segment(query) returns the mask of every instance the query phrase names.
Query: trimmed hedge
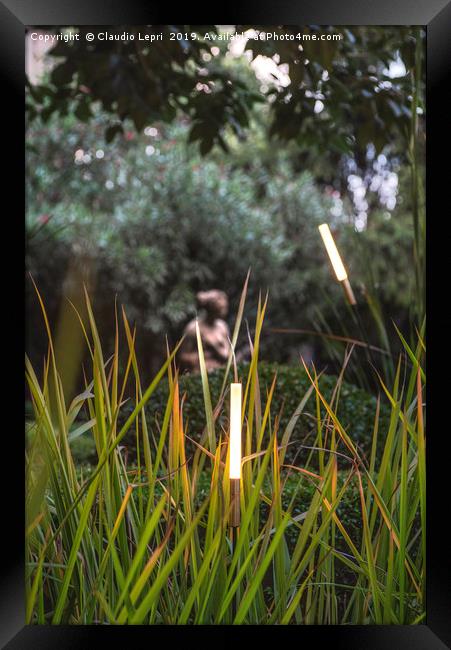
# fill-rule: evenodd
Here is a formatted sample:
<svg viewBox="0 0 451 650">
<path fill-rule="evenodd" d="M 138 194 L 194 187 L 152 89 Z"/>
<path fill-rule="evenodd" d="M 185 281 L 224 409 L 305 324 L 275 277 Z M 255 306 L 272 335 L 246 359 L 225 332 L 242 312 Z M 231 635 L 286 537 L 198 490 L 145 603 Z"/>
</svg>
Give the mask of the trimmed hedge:
<svg viewBox="0 0 451 650">
<path fill-rule="evenodd" d="M 277 382 L 272 401 L 271 412 L 271 421 L 281 411 L 279 439 L 299 403 L 311 385 L 310 381 L 303 367 L 260 362 L 258 369 L 263 408 L 275 373 L 277 372 Z M 376 398 L 346 381 L 342 383 L 337 414 L 341 423 L 354 442 L 365 455 L 370 453 L 376 406 Z M 186 393 L 184 408 L 184 422 L 188 424 L 187 434 L 191 437 L 199 440 L 206 423 L 201 377 L 197 374 L 181 376 L 179 382 L 181 396 Z M 310 445 L 313 443 L 315 434 L 307 436 L 315 427 L 316 409 L 315 393 L 312 392 L 303 413 L 298 420 L 291 439 Z M 146 409 L 146 416 L 150 430 L 155 430 L 155 418 L 161 422 L 168 397 L 168 382 L 164 380 L 153 395 Z M 224 375 L 224 369 L 218 369 L 209 373 L 209 383 L 213 406 L 217 403 Z M 338 377 L 323 374 L 319 380 L 319 386 L 326 399 L 330 400 Z M 381 403 L 379 430 L 381 434 L 387 430 L 390 411 L 387 404 Z M 135 434 L 131 433 L 124 438 L 124 443 L 132 454 L 135 448 Z M 238 369 L 239 376 L 244 382 L 248 375 L 250 364 L 239 364 Z M 122 416 L 124 422 L 132 411 L 134 406 L 131 399 L 130 404 L 124 405 Z M 227 407 L 217 421 L 217 432 L 221 425 L 226 427 Z M 287 459 L 291 459 L 298 449 L 295 444 L 287 449 Z M 297 458 L 305 458 L 308 451 L 303 450 Z M 326 414 L 325 409 L 321 407 L 322 417 Z M 384 443 L 380 437 L 378 448 Z"/>
</svg>

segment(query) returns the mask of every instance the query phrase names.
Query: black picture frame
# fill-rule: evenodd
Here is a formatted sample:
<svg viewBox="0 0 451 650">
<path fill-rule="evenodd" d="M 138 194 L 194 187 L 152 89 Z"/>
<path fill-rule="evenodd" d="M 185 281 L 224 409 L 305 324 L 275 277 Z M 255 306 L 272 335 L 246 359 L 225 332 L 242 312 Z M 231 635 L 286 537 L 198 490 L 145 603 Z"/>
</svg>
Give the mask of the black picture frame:
<svg viewBox="0 0 451 650">
<path fill-rule="evenodd" d="M 190 24 L 232 23 L 366 25 L 421 25 L 427 28 L 427 240 L 428 306 L 429 376 L 427 395 L 429 406 L 427 472 L 427 612 L 425 624 L 416 626 L 304 626 L 300 627 L 220 626 L 183 627 L 57 626 L 24 626 L 24 497 L 23 464 L 24 438 L 16 416 L 21 411 L 22 368 L 19 361 L 22 353 L 21 316 L 23 290 L 19 278 L 23 276 L 7 262 L 2 274 L 6 291 L 8 338 L 0 339 L 12 394 L 19 396 L 7 401 L 12 417 L 4 432 L 5 463 L 12 471 L 11 479 L 2 479 L 4 498 L 0 499 L 1 522 L 6 522 L 1 533 L 6 547 L 1 556 L 0 645 L 11 650 L 63 648 L 94 648 L 98 644 L 120 643 L 124 647 L 140 648 L 162 640 L 169 647 L 175 643 L 226 646 L 241 640 L 255 644 L 260 642 L 295 643 L 304 647 L 330 643 L 334 650 L 378 650 L 382 649 L 437 650 L 451 646 L 451 595 L 449 537 L 445 524 L 449 514 L 450 438 L 448 420 L 441 407 L 449 401 L 449 382 L 441 382 L 439 372 L 451 357 L 443 338 L 451 323 L 445 309 L 449 271 L 448 240 L 442 236 L 442 228 L 450 217 L 449 174 L 451 95 L 448 72 L 451 66 L 451 3 L 447 0 L 349 0 L 338 3 L 333 0 L 307 0 L 296 3 L 242 2 L 229 21 L 211 10 L 208 16 L 197 6 L 187 6 L 175 19 L 169 5 L 164 8 L 153 2 L 126 1 L 95 2 L 83 0 L 3 0 L 0 4 L 0 57 L 2 108 L 7 110 L 2 126 L 2 142 L 7 158 L 4 198 L 12 198 L 13 211 L 4 222 L 4 249 L 23 251 L 23 228 L 21 224 L 24 166 L 22 139 L 24 100 L 24 28 L 28 25 L 169 24 L 189 15 Z M 21 266 L 20 251 L 13 256 Z"/>
</svg>

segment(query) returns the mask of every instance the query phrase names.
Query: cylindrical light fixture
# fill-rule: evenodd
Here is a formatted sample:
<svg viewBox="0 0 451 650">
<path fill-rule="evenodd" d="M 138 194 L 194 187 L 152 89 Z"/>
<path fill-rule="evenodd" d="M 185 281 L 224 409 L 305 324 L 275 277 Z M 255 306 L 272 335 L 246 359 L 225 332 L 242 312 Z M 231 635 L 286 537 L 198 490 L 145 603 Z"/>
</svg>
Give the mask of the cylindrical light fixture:
<svg viewBox="0 0 451 650">
<path fill-rule="evenodd" d="M 319 230 L 333 267 L 337 280 L 341 283 L 347 300 L 353 309 L 363 340 L 366 345 L 366 352 L 368 360 L 375 365 L 365 328 L 357 306 L 357 302 L 355 297 L 344 266 L 329 227 L 327 223 L 319 226 Z"/>
<path fill-rule="evenodd" d="M 241 383 L 232 383 L 230 387 L 230 451 L 229 468 L 230 490 L 230 517 L 229 522 L 231 527 L 238 527 L 240 524 L 240 489 L 241 467 L 241 410 L 242 388 Z"/>
<path fill-rule="evenodd" d="M 323 224 L 319 226 L 319 230 L 328 254 L 338 281 L 341 283 L 347 299 L 350 305 L 355 306 L 357 303 L 344 266 L 340 255 L 337 248 L 328 224 Z"/>
</svg>

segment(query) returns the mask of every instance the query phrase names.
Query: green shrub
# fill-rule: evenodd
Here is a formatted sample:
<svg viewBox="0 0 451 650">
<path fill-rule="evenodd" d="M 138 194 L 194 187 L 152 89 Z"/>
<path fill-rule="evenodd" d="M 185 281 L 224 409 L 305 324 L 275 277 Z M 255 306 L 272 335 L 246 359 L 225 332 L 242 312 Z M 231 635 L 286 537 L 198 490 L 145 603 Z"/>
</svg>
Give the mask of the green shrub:
<svg viewBox="0 0 451 650">
<path fill-rule="evenodd" d="M 117 294 L 119 302 L 126 306 L 129 318 L 151 337 L 178 336 L 186 320 L 196 312 L 196 291 L 210 287 L 227 290 L 234 311 L 248 267 L 252 267 L 253 282 L 248 298 L 249 310 L 256 307 L 259 291 L 270 290 L 272 296 L 268 322 L 280 327 L 293 322 L 293 317 L 303 313 L 303 320 L 312 315 L 314 306 L 324 302 L 320 291 L 330 282 L 327 264 L 317 265 L 324 257 L 316 226 L 328 215 L 333 201 L 317 187 L 309 171 L 295 174 L 280 150 L 275 157 L 271 174 L 258 159 L 247 169 L 237 166 L 233 158 L 201 158 L 194 144 L 187 148 L 185 140 L 190 124 L 159 125 L 156 136 L 136 136 L 131 132 L 114 144 L 103 143 L 105 115 L 99 110 L 89 127 L 70 116 L 60 121 L 50 120 L 46 127 L 31 124 L 28 134 L 27 170 L 30 181 L 27 185 L 27 222 L 30 233 L 42 226 L 38 236 L 29 238 L 27 263 L 44 295 L 61 298 L 62 283 L 55 283 L 55 277 L 64 277 L 69 255 L 83 253 L 103 290 L 96 295 L 97 313 L 111 311 L 111 296 Z M 61 137 L 68 142 L 67 148 L 61 149 Z M 83 156 L 74 160 L 74 152 L 82 152 Z M 53 246 L 54 253 L 49 256 L 48 247 Z"/>
<path fill-rule="evenodd" d="M 161 361 L 165 335 L 177 341 L 187 320 L 196 313 L 196 291 L 212 287 L 227 291 L 233 314 L 248 267 L 253 269 L 247 304 L 250 311 L 256 307 L 259 291 L 270 291 L 267 327 L 313 329 L 325 330 L 318 320 L 318 313 L 322 314 L 335 334 L 343 333 L 343 320 L 350 334 L 360 336 L 346 311 L 340 287 L 331 280 L 331 272 L 316 226 L 330 220 L 334 202 L 330 187 L 322 188 L 308 170 L 293 169 L 293 161 L 285 150 L 271 148 L 270 159 L 261 156 L 259 130 L 230 157 L 200 157 L 195 146 L 185 144 L 189 124 L 158 125 L 157 136 L 129 135 L 111 145 L 102 142 L 106 116 L 99 110 L 89 128 L 70 116 L 58 122 L 51 120 L 44 128 L 31 124 L 28 135 L 27 227 L 29 234 L 26 263 L 42 291 L 52 318 L 64 293 L 63 282 L 71 260 L 78 257 L 102 289 L 95 298 L 100 330 L 111 339 L 112 335 L 104 325 L 111 317 L 113 295 L 125 306 L 130 319 L 138 325 L 143 346 L 138 352 L 152 359 L 151 373 Z M 350 208 L 343 193 L 344 202 L 338 241 L 357 288 L 360 281 L 379 296 L 387 315 L 403 327 L 412 292 L 410 276 L 403 271 L 410 265 L 412 229 L 408 210 L 391 214 L 373 210 L 367 231 L 356 233 L 351 219 L 345 217 Z M 321 338 L 287 334 L 278 337 L 265 336 L 261 343 L 265 358 L 285 363 L 297 357 L 299 346 L 306 343 L 321 350 Z M 378 342 L 373 322 L 366 320 L 373 344 Z M 30 327 L 34 332 L 35 311 L 30 310 Z M 61 150 L 61 137 L 68 141 L 68 149 Z M 241 161 L 242 148 L 247 150 L 249 158 Z M 74 161 L 75 151 L 84 152 L 82 157 Z M 44 343 L 40 343 L 40 358 L 45 352 Z M 390 328 L 390 338 L 397 337 L 394 328 Z M 387 275 L 387 258 L 391 272 Z"/>
<path fill-rule="evenodd" d="M 264 404 L 275 374 L 277 373 L 276 389 L 272 400 L 271 413 L 273 417 L 280 413 L 280 437 L 301 400 L 312 385 L 302 365 L 291 366 L 260 362 L 259 367 L 259 376 L 261 396 Z M 350 383 L 343 381 L 341 387 L 337 414 L 345 429 L 365 457 L 370 455 L 377 400 L 378 399 Z M 205 426 L 205 413 L 201 378 L 200 374 L 182 375 L 179 380 L 181 393 L 187 396 L 184 407 L 184 417 L 188 424 L 188 434 L 198 441 Z M 315 397 L 311 395 L 303 413 L 298 420 L 292 438 L 296 442 L 311 445 L 316 433 L 309 435 L 315 427 L 316 410 Z M 168 381 L 163 379 L 151 400 L 147 412 L 148 425 L 152 429 L 155 418 L 161 421 L 168 398 Z M 208 376 L 213 405 L 218 401 L 224 376 L 224 369 L 217 369 L 210 372 Z M 322 374 L 319 380 L 319 385 L 325 396 L 329 401 L 337 382 L 337 376 Z M 309 450 L 300 450 L 299 445 L 294 444 L 287 449 L 287 457 L 292 459 L 298 453 L 298 458 L 305 459 Z M 387 427 L 390 410 L 384 400 L 381 405 L 380 419 L 382 426 Z M 249 364 L 238 364 L 238 373 L 240 377 L 247 377 L 249 370 Z M 135 437 L 129 433 L 124 442 L 132 452 L 135 448 Z M 132 412 L 132 405 L 124 405 L 123 420 Z M 224 412 L 219 417 L 219 426 L 226 424 Z M 326 415 L 324 407 L 321 407 L 322 418 Z M 384 441 L 379 440 L 379 450 Z"/>
</svg>

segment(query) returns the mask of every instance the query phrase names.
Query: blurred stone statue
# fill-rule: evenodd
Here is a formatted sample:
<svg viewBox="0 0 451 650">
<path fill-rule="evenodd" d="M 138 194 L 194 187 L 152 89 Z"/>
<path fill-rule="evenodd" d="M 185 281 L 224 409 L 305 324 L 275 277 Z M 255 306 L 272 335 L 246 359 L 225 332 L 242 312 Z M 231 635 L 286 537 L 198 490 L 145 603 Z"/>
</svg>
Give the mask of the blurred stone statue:
<svg viewBox="0 0 451 650">
<path fill-rule="evenodd" d="M 223 366 L 227 361 L 230 350 L 230 331 L 225 319 L 227 315 L 229 306 L 227 295 L 222 291 L 213 289 L 213 290 L 197 292 L 198 307 L 203 310 L 197 320 L 198 321 L 207 371 Z M 199 361 L 196 331 L 196 319 L 192 319 L 186 326 L 184 332 L 185 337 L 179 357 L 179 363 L 182 371 L 199 372 Z"/>
</svg>

